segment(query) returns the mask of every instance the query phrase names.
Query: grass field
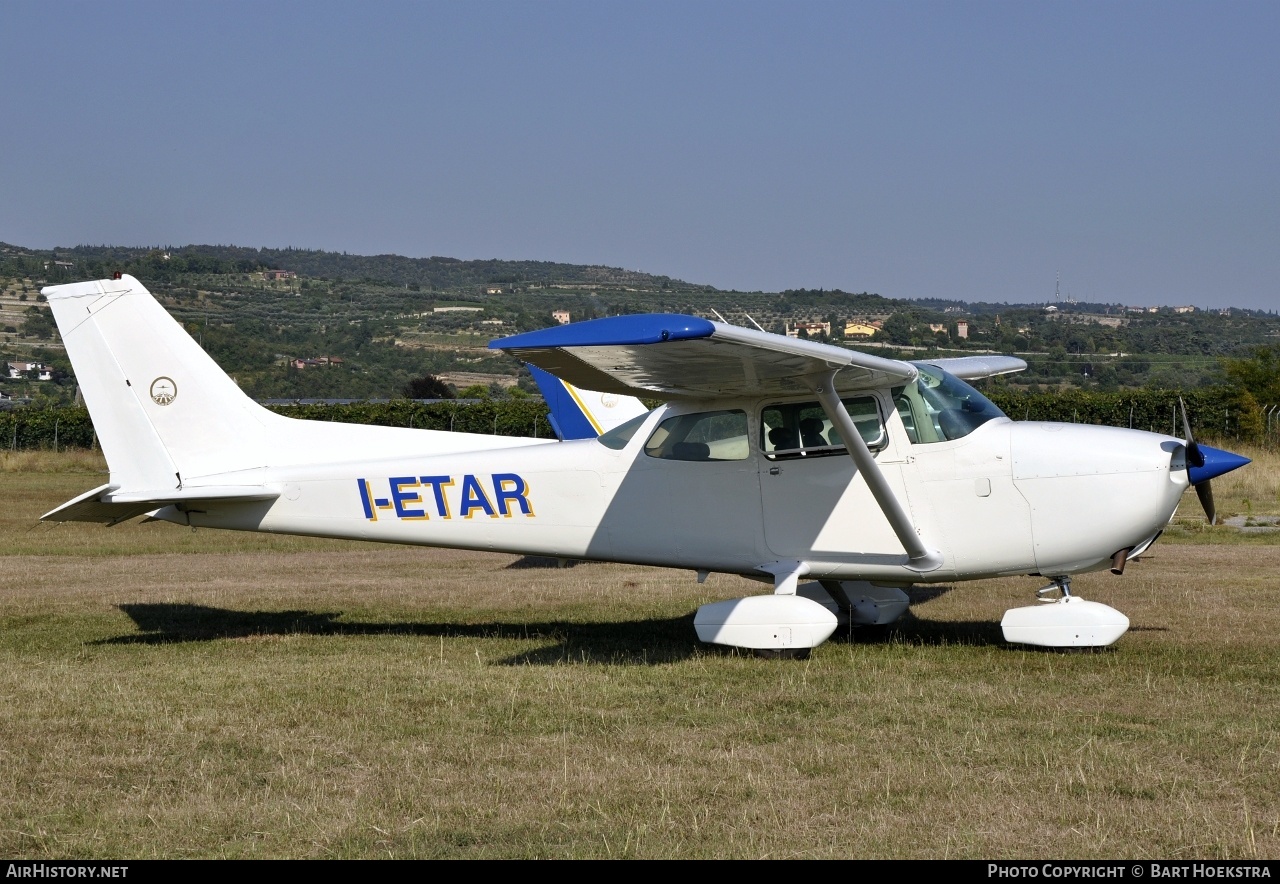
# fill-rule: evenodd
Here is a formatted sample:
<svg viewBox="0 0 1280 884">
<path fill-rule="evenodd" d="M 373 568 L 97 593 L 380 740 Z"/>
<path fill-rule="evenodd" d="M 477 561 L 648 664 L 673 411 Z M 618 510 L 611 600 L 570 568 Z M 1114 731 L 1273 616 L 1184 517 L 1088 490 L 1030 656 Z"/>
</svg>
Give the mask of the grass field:
<svg viewBox="0 0 1280 884">
<path fill-rule="evenodd" d="M 1280 544 L 1274 536 L 1196 527 L 1194 495 L 1188 495 L 1174 535 L 1117 578 L 1105 573 L 1077 578 L 1076 592 L 1128 613 L 1134 628 L 1108 652 L 1065 654 L 1019 650 L 1001 642 L 998 621 L 1007 607 L 1028 604 L 1039 579 L 992 580 L 918 595 L 911 615 L 890 631 L 829 642 L 804 662 L 760 659 L 699 645 L 691 614 L 703 602 L 761 591 L 759 584 L 717 575 L 701 587 L 686 573 L 592 563 L 559 570 L 505 556 L 199 531 L 169 525 L 41 526 L 38 514 L 101 482 L 92 456 L 0 455 L 0 855 L 12 857 L 688 857 L 1275 858 L 1280 854 Z M 1276 513 L 1276 464 L 1266 456 L 1216 489 L 1221 511 Z"/>
</svg>

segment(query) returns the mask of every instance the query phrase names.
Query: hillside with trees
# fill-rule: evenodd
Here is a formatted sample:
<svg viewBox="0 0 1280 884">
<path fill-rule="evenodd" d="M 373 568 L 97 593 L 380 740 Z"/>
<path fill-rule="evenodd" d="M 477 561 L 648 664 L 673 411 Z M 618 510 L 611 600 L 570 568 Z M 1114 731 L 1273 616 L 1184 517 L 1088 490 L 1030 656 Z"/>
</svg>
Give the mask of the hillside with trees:
<svg viewBox="0 0 1280 884">
<path fill-rule="evenodd" d="M 798 334 L 904 359 L 981 352 L 1018 353 L 1030 363 L 1028 372 L 999 382 L 1010 389 L 1046 392 L 1065 389 L 1120 391 L 1147 387 L 1192 390 L 1228 381 L 1227 360 L 1246 360 L 1280 340 L 1280 317 L 1271 312 L 1071 303 L 1043 304 L 966 303 L 937 299 L 901 302 L 870 293 L 799 289 L 773 293 L 732 291 L 618 268 L 546 262 L 364 256 L 310 250 L 207 246 L 136 248 L 92 246 L 38 250 L 0 244 L 0 354 L 4 361 L 48 365 L 50 380 L 0 377 L 0 394 L 40 402 L 70 402 L 76 385 L 39 288 L 47 285 L 126 273 L 137 276 L 247 392 L 258 399 L 336 398 L 387 399 L 399 397 L 423 376 L 439 377 L 457 388 L 481 388 L 500 398 L 536 390 L 517 362 L 486 345 L 492 339 L 554 324 L 553 312 L 567 312 L 572 321 L 637 312 L 692 313 L 782 333 L 802 327 Z M 849 322 L 874 330 L 870 336 L 843 339 Z"/>
</svg>

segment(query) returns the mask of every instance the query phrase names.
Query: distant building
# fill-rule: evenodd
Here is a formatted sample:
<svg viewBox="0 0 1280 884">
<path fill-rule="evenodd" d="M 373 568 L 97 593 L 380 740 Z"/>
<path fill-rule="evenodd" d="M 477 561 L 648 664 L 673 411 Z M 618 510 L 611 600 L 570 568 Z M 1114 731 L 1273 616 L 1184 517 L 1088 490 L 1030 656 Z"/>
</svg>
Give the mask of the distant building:
<svg viewBox="0 0 1280 884">
<path fill-rule="evenodd" d="M 965 320 L 957 320 L 956 325 L 956 336 L 961 339 L 968 339 L 969 335 L 969 323 Z"/>
<path fill-rule="evenodd" d="M 1179 314 L 1186 314 L 1195 312 L 1196 308 L 1193 306 L 1179 306 L 1172 308 L 1174 313 Z"/>
<path fill-rule="evenodd" d="M 1059 312 L 1059 308 L 1055 305 L 1050 304 L 1044 307 L 1042 312 L 1049 313 L 1055 313 Z"/>
<path fill-rule="evenodd" d="M 571 320 L 569 311 L 563 310 L 557 310 L 552 312 L 552 318 L 560 324 L 569 324 Z"/>
<path fill-rule="evenodd" d="M 41 363 L 29 362 L 7 362 L 8 373 L 9 379 L 25 379 L 30 372 L 37 372 L 37 380 L 47 381 L 52 379 L 52 367 Z"/>
<path fill-rule="evenodd" d="M 486 294 L 490 295 L 503 294 L 503 289 L 499 286 L 487 286 L 486 289 Z"/>
<path fill-rule="evenodd" d="M 267 280 L 286 280 L 296 278 L 296 273 L 292 271 L 282 270 L 267 270 L 263 272 L 263 278 Z"/>
<path fill-rule="evenodd" d="M 316 367 L 324 367 L 343 364 L 344 360 L 340 357 L 330 356 L 319 356 L 321 357 L 294 359 L 290 361 L 290 366 L 296 369 L 304 369 Z"/>
<path fill-rule="evenodd" d="M 930 331 L 935 333 L 946 332 L 947 328 L 945 324 L 941 323 L 931 323 L 928 327 Z"/>
<path fill-rule="evenodd" d="M 805 332 L 807 337 L 815 337 L 819 335 L 830 335 L 830 322 L 806 321 L 797 321 L 793 327 L 788 327 L 786 331 L 786 336 L 794 338 L 799 338 L 801 331 Z"/>
<path fill-rule="evenodd" d="M 844 333 L 844 338 L 859 337 L 872 337 L 879 329 L 873 324 L 857 321 L 850 321 L 845 324 Z"/>
</svg>

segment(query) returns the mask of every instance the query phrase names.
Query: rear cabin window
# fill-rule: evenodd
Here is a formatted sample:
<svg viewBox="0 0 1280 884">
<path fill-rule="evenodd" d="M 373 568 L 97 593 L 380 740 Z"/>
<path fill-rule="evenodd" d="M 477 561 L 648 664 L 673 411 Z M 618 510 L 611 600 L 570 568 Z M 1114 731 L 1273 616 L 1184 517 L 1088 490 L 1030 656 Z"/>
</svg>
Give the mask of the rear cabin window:
<svg viewBox="0 0 1280 884">
<path fill-rule="evenodd" d="M 649 413 L 646 412 L 600 435 L 597 439 L 600 443 L 613 450 L 623 450 L 635 434 L 649 417 Z"/>
<path fill-rule="evenodd" d="M 832 424 L 819 403 L 815 402 L 768 405 L 762 412 L 761 435 L 761 450 L 771 459 L 779 459 L 840 454 L 846 451 L 839 429 Z M 841 400 L 868 447 L 874 449 L 883 447 L 887 438 L 875 397 L 860 397 Z"/>
<path fill-rule="evenodd" d="M 645 453 L 654 458 L 688 461 L 731 461 L 746 460 L 749 456 L 747 413 L 739 410 L 723 410 L 674 416 L 661 422 L 645 444 Z"/>
</svg>

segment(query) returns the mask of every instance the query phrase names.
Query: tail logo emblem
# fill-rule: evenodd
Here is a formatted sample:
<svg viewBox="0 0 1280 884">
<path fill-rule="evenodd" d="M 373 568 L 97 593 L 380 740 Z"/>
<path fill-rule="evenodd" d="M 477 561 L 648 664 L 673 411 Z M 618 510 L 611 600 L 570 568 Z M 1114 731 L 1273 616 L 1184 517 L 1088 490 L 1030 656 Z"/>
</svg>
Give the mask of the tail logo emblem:
<svg viewBox="0 0 1280 884">
<path fill-rule="evenodd" d="M 150 396 L 155 403 L 162 406 L 166 406 L 176 399 L 177 391 L 175 382 L 171 379 L 167 377 L 162 376 L 155 379 L 150 386 Z"/>
</svg>

